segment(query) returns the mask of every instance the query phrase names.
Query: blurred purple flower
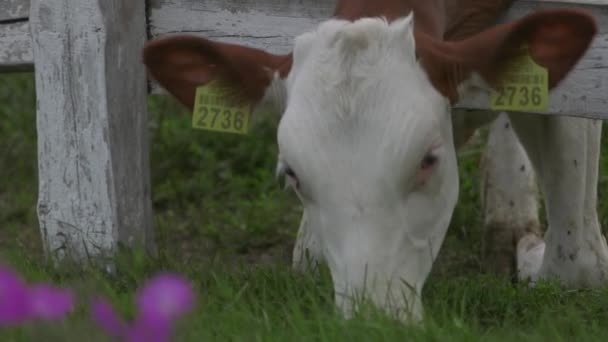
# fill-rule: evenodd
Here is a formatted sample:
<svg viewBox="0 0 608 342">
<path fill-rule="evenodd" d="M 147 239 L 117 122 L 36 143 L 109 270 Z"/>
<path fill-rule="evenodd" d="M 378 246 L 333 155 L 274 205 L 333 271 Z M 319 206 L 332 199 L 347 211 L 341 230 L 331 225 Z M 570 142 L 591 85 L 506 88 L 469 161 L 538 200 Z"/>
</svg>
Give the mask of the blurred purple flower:
<svg viewBox="0 0 608 342">
<path fill-rule="evenodd" d="M 71 312 L 74 304 L 74 298 L 72 294 L 69 290 L 55 288 L 49 285 L 43 284 L 39 284 L 29 288 L 25 282 L 14 272 L 5 267 L 0 266 L 0 325 L 16 325 L 21 324 L 30 319 L 53 320 L 57 320 L 62 319 Z"/>
<path fill-rule="evenodd" d="M 188 282 L 178 275 L 168 273 L 164 273 L 150 280 L 140 291 L 137 300 L 138 309 L 140 314 L 144 320 L 159 321 L 165 320 L 172 321 L 189 312 L 193 308 L 195 297 L 194 292 L 191 286 Z"/>
<path fill-rule="evenodd" d="M 170 338 L 174 321 L 194 308 L 195 295 L 191 285 L 187 280 L 176 274 L 165 273 L 157 276 L 148 281 L 138 293 L 137 298 L 138 316 L 131 325 L 127 326 L 106 300 L 98 300 L 93 304 L 92 313 L 93 319 L 110 335 L 114 337 L 121 337 L 130 342 L 167 342 Z"/>
<path fill-rule="evenodd" d="M 0 265 L 0 326 L 7 325 L 14 325 L 22 323 L 28 318 L 28 293 L 26 284 L 18 275 L 7 268 Z"/>
<path fill-rule="evenodd" d="M 126 341 L 131 342 L 166 342 L 170 341 L 172 330 L 172 322 L 165 320 L 157 320 L 153 321 L 142 317 L 139 317 L 133 324 L 128 331 L 126 337 Z"/>
<path fill-rule="evenodd" d="M 107 333 L 113 337 L 121 337 L 125 334 L 125 330 L 126 324 L 114 310 L 112 306 L 106 300 L 102 299 L 96 299 L 92 304 L 91 313 L 94 321 L 102 327 Z"/>
<path fill-rule="evenodd" d="M 72 311 L 74 304 L 74 297 L 70 290 L 55 288 L 46 284 L 37 284 L 30 288 L 28 304 L 29 308 L 29 315 L 31 319 L 52 320 L 58 320 L 62 319 Z"/>
</svg>

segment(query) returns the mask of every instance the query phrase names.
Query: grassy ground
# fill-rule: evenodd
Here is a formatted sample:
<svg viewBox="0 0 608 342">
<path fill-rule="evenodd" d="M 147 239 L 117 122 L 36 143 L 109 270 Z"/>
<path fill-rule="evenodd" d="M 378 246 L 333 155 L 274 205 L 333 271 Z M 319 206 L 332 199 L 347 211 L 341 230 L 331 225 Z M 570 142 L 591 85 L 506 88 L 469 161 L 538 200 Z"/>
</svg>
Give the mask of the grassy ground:
<svg viewBox="0 0 608 342">
<path fill-rule="evenodd" d="M 45 263 L 42 255 L 35 210 L 37 190 L 36 171 L 35 97 L 32 77 L 28 75 L 2 75 L 0 79 L 0 259 L 16 267 L 31 281 L 52 281 L 74 288 L 82 298 L 93 293 L 107 294 L 126 315 L 131 315 L 133 293 L 143 280 L 159 270 L 168 269 L 182 272 L 195 281 L 199 295 L 198 310 L 182 324 L 176 341 L 220 340 L 252 341 L 315 340 L 323 341 L 418 340 L 552 340 L 605 340 L 608 336 L 608 289 L 572 291 L 562 289 L 552 284 L 542 284 L 532 289 L 481 273 L 481 217 L 478 204 L 477 162 L 482 148 L 476 144 L 461 153 L 461 198 L 440 256 L 423 294 L 428 317 L 420 326 L 406 327 L 372 311 L 351 321 L 343 321 L 333 310 L 331 284 L 327 275 L 314 279 L 290 273 L 289 258 L 301 212 L 296 196 L 282 191 L 274 178 L 276 117 L 256 117 L 251 135 L 243 137 L 191 130 L 188 115 L 170 99 L 150 98 L 152 167 L 156 238 L 161 253 L 157 260 L 149 260 L 137 252 L 124 251 L 117 257 L 117 273 L 109 276 L 97 270 L 53 269 Z M 81 308 L 72 318 L 61 325 L 38 326 L 0 331 L 0 341 L 67 341 L 102 340 L 87 318 L 85 309 Z M 604 175 L 600 182 L 600 214 L 603 226 L 608 228 L 607 179 Z M 604 148 L 602 175 L 608 174 L 608 148 Z"/>
</svg>

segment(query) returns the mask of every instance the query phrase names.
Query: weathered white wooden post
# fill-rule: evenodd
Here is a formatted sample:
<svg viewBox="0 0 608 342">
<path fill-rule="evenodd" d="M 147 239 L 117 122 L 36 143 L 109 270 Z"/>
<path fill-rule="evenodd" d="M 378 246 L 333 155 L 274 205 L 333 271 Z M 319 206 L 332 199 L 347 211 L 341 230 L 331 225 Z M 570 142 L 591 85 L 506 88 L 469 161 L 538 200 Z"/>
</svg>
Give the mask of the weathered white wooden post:
<svg viewBox="0 0 608 342">
<path fill-rule="evenodd" d="M 145 1 L 133 0 L 31 0 L 30 21 L 36 77 L 39 168 L 39 191 L 38 212 L 43 241 L 47 253 L 60 259 L 67 256 L 80 260 L 84 258 L 101 256 L 114 251 L 120 242 L 130 245 L 142 243 L 148 250 L 153 250 L 151 218 L 147 118 L 147 90 L 145 70 L 140 61 L 141 49 L 146 39 Z"/>
</svg>

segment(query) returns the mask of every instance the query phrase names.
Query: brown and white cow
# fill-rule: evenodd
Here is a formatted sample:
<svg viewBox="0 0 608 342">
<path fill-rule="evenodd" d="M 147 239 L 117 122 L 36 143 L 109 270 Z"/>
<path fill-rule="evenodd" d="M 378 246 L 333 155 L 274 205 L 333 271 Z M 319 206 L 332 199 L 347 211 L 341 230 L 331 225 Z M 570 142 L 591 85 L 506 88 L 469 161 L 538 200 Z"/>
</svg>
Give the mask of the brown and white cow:
<svg viewBox="0 0 608 342">
<path fill-rule="evenodd" d="M 548 69 L 550 89 L 556 86 L 582 57 L 596 32 L 596 22 L 587 12 L 574 9 L 544 10 L 510 23 L 486 28 L 512 1 L 470 0 L 339 0 L 334 17 L 296 38 L 292 55 L 273 55 L 256 49 L 217 42 L 191 36 L 175 36 L 152 41 L 146 45 L 143 58 L 152 76 L 187 107 L 193 106 L 196 87 L 218 79 L 231 87 L 236 99 L 254 104 L 269 101 L 279 106 L 282 116 L 278 130 L 279 172 L 284 173 L 303 204 L 304 213 L 294 253 L 294 267 L 303 268 L 305 255 L 328 264 L 334 284 L 336 304 L 347 317 L 353 313 L 353 298 L 361 295 L 403 319 L 418 319 L 422 316 L 421 291 L 442 243 L 458 197 L 458 173 L 454 139 L 463 130 L 472 131 L 466 118 L 453 119 L 451 105 L 472 92 L 484 92 L 500 82 L 505 64 L 522 53 L 524 44 L 535 61 Z M 600 230 L 596 209 L 600 124 L 588 120 L 509 114 L 510 121 L 538 173 L 540 186 L 545 196 L 549 227 L 544 244 L 528 249 L 529 235 L 520 246 L 521 265 L 536 277 L 556 276 L 568 285 L 598 285 L 605 281 L 608 264 L 608 249 Z"/>
</svg>

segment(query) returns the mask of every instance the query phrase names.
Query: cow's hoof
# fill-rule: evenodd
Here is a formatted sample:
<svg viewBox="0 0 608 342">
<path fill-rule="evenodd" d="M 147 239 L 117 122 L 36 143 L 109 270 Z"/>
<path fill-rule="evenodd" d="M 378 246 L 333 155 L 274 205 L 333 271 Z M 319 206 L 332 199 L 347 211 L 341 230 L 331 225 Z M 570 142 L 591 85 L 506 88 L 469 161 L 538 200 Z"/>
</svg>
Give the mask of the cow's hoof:
<svg viewBox="0 0 608 342">
<path fill-rule="evenodd" d="M 545 250 L 545 244 L 542 238 L 536 234 L 530 233 L 522 237 L 517 244 L 517 279 L 523 281 L 530 281 L 534 282 L 539 273 L 542 263 L 543 257 Z"/>
<path fill-rule="evenodd" d="M 531 280 L 535 282 L 542 279 L 552 281 L 557 281 L 563 285 L 571 288 L 598 287 L 608 284 L 608 247 L 604 238 L 591 241 L 580 241 L 579 245 L 572 245 L 565 243 L 569 241 L 557 241 L 545 240 L 533 235 L 526 235 L 519 241 L 517 250 L 518 276 L 520 280 Z"/>
</svg>

